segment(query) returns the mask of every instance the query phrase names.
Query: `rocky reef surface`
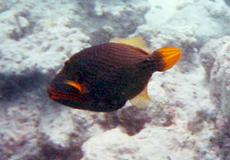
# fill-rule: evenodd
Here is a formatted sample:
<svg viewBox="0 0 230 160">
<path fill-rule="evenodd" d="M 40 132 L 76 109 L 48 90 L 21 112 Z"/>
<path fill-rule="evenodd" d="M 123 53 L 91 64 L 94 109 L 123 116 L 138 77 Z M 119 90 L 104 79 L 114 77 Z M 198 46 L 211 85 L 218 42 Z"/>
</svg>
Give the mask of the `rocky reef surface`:
<svg viewBox="0 0 230 160">
<path fill-rule="evenodd" d="M 0 7 L 0 127 L 0 156 L 2 160 L 30 160 L 34 159 L 45 160 L 131 160 L 188 160 L 192 159 L 199 160 L 221 160 L 230 159 L 229 143 L 230 139 L 230 64 L 230 0 L 174 0 L 170 1 L 164 0 L 119 0 L 115 1 L 99 0 L 92 1 L 60 0 L 14 0 L 8 1 L 0 0 Z M 115 37 L 132 37 L 142 36 L 152 50 L 165 46 L 173 46 L 181 48 L 183 53 L 181 61 L 170 70 L 162 73 L 154 73 L 148 86 L 149 95 L 154 102 L 142 110 L 128 104 L 120 110 L 109 113 L 98 113 L 73 109 L 58 104 L 50 100 L 46 94 L 46 88 L 58 70 L 62 68 L 65 61 L 75 53 L 89 46 L 106 42 Z"/>
</svg>

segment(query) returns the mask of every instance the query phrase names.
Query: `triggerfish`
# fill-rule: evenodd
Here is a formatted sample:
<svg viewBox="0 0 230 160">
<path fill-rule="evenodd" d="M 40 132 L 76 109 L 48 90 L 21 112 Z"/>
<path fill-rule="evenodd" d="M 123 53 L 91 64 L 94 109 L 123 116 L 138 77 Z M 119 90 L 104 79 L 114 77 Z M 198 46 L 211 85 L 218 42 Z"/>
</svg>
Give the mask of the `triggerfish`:
<svg viewBox="0 0 230 160">
<path fill-rule="evenodd" d="M 113 39 L 108 43 L 98 45 L 87 48 L 73 55 L 70 59 L 66 61 L 63 68 L 52 81 L 48 88 L 48 95 L 53 100 L 64 105 L 74 108 L 102 112 L 107 112 L 116 110 L 124 106 L 128 99 L 133 106 L 141 107 L 146 106 L 151 100 L 147 93 L 147 85 L 152 75 L 155 71 L 165 71 L 171 68 L 173 65 L 177 63 L 181 56 L 181 52 L 179 48 L 171 47 L 166 47 L 158 49 L 153 52 L 148 49 L 142 37 L 134 37 L 136 38 L 124 39 Z"/>
</svg>

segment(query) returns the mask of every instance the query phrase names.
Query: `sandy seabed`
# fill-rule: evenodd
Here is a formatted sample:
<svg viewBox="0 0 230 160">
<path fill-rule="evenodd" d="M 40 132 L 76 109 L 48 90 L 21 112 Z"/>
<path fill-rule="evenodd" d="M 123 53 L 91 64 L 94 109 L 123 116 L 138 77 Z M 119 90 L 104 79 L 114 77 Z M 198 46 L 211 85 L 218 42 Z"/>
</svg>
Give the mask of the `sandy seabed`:
<svg viewBox="0 0 230 160">
<path fill-rule="evenodd" d="M 0 152 L 0 160 L 110 160 L 230 160 L 230 150 L 229 146 L 230 138 L 230 43 L 230 0 L 132 0 L 128 1 L 122 0 L 113 1 L 101 0 L 89 1 L 77 0 L 13 0 L 9 1 L 1 0 L 0 5 Z M 154 73 L 148 85 L 148 91 L 153 103 L 143 109 L 139 109 L 129 103 L 120 110 L 109 113 L 97 113 L 68 108 L 51 101 L 46 94 L 46 88 L 58 70 L 62 68 L 65 61 L 75 53 L 87 47 L 106 42 L 115 37 L 134 37 L 142 36 L 153 51 L 163 46 L 173 46 L 181 48 L 183 54 L 180 62 L 171 69 L 162 73 Z"/>
</svg>

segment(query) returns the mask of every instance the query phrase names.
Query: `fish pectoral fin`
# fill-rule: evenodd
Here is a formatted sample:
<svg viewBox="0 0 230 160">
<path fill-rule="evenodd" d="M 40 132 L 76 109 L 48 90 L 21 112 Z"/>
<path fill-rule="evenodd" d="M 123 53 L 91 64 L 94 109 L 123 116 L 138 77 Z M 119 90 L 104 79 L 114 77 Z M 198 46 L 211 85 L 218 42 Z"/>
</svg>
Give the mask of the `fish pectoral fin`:
<svg viewBox="0 0 230 160">
<path fill-rule="evenodd" d="M 131 45 L 139 48 L 145 51 L 150 54 L 153 52 L 147 47 L 147 46 L 143 38 L 141 37 L 135 37 L 131 38 L 126 38 L 128 39 L 122 38 L 114 38 L 110 40 L 110 42 L 117 43 L 121 43 Z"/>
<path fill-rule="evenodd" d="M 81 93 L 86 93 L 86 89 L 85 86 L 84 86 L 81 84 L 75 81 L 71 80 L 67 80 L 65 81 L 64 82 L 64 83 L 69 85 L 75 88 Z"/>
<path fill-rule="evenodd" d="M 138 95 L 132 99 L 129 100 L 132 105 L 137 107 L 139 108 L 143 108 L 147 106 L 148 104 L 152 102 L 151 98 L 149 97 L 147 92 L 147 88 L 145 88 L 145 90 Z"/>
</svg>

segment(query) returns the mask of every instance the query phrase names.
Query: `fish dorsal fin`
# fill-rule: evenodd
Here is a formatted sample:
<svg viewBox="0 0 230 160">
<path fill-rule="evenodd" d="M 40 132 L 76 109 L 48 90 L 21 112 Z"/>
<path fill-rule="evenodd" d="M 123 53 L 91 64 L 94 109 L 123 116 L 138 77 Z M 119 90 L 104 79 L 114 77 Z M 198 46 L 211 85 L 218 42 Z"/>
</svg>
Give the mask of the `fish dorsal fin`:
<svg viewBox="0 0 230 160">
<path fill-rule="evenodd" d="M 148 95 L 147 91 L 147 87 L 146 87 L 143 92 L 142 92 L 138 95 L 132 99 L 129 100 L 132 105 L 138 107 L 138 108 L 142 108 L 146 107 L 149 103 L 151 103 L 152 100 L 151 99 Z"/>
<path fill-rule="evenodd" d="M 143 38 L 141 37 L 134 37 L 132 38 L 126 38 L 128 39 L 122 38 L 114 38 L 110 40 L 110 42 L 117 43 L 119 43 L 128 44 L 139 48 L 150 54 L 153 52 L 147 47 L 147 46 Z"/>
</svg>

